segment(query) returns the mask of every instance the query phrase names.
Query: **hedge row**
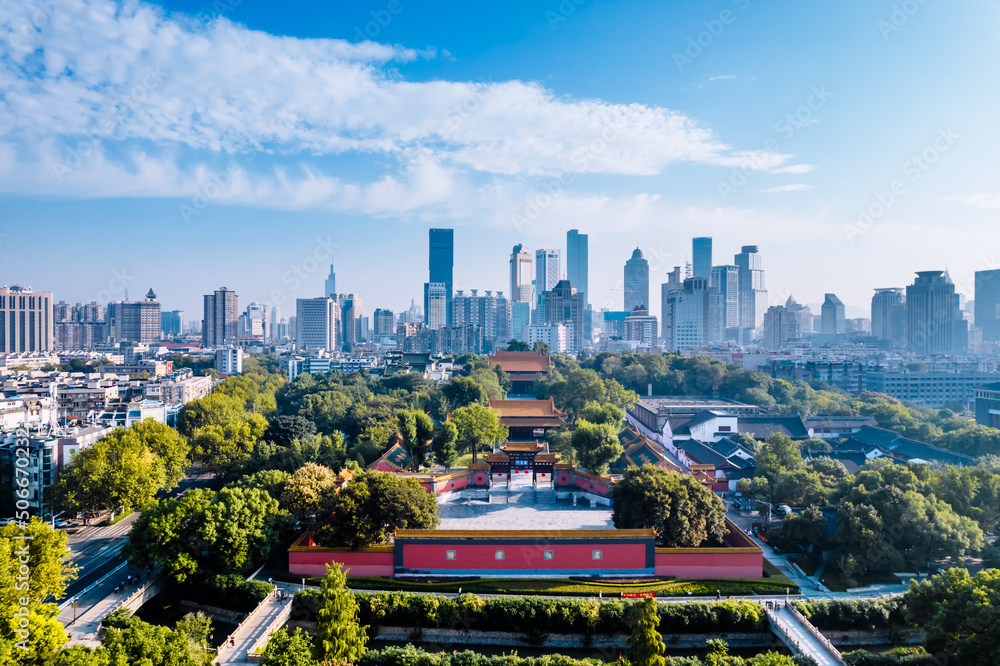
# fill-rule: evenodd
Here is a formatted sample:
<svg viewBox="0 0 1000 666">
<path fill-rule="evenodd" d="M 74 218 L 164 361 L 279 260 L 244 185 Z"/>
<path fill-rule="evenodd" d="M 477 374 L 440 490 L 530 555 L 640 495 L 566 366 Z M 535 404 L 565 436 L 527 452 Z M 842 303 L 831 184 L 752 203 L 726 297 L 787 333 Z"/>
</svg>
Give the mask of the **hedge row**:
<svg viewBox="0 0 1000 666">
<path fill-rule="evenodd" d="M 457 597 L 389 592 L 377 593 L 355 592 L 362 624 L 374 626 L 394 626 L 428 628 L 496 630 L 534 635 L 553 633 L 608 634 L 629 632 L 629 613 L 635 602 L 621 600 L 565 599 L 527 596 L 486 598 L 471 594 L 463 594 Z M 766 616 L 762 607 L 754 602 L 732 600 L 717 602 L 668 603 L 659 605 L 661 633 L 758 632 L 767 630 Z M 305 607 L 315 611 L 319 591 L 308 590 L 299 594 Z"/>
<path fill-rule="evenodd" d="M 852 666 L 932 666 L 936 663 L 935 658 L 918 648 L 897 648 L 891 652 L 884 654 L 877 654 L 862 650 L 844 653 L 844 659 Z"/>
<path fill-rule="evenodd" d="M 263 581 L 254 580 L 248 581 L 235 574 L 205 576 L 183 585 L 180 591 L 182 598 L 200 604 L 214 606 L 240 612 L 249 612 L 256 608 L 274 589 L 273 585 Z"/>
<path fill-rule="evenodd" d="M 357 666 L 574 666 L 606 666 L 602 660 L 588 658 L 579 660 L 557 654 L 538 657 L 520 657 L 515 654 L 503 655 L 485 655 L 470 651 L 430 653 L 410 645 L 403 647 L 390 647 L 380 650 L 369 650 L 357 661 Z M 810 657 L 781 657 L 770 654 L 750 658 L 744 661 L 737 658 L 710 662 L 717 664 L 738 663 L 750 666 L 782 664 L 792 664 L 796 666 L 816 665 Z M 665 666 L 704 666 L 707 662 L 697 657 L 669 657 L 665 658 Z"/>
<path fill-rule="evenodd" d="M 905 602 L 904 597 L 899 596 L 884 599 L 845 600 L 803 602 L 797 601 L 792 603 L 819 629 L 833 629 L 884 630 L 893 627 L 905 626 Z"/>
</svg>

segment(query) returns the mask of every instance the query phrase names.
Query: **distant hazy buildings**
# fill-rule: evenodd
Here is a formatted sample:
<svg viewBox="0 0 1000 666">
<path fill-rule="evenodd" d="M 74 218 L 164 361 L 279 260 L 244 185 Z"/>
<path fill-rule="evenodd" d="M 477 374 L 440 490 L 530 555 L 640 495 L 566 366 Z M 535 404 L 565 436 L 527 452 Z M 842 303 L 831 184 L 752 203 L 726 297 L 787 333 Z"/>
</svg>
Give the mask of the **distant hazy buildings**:
<svg viewBox="0 0 1000 666">
<path fill-rule="evenodd" d="M 389 338 L 394 336 L 396 331 L 395 323 L 395 316 L 392 310 L 379 308 L 374 311 L 373 318 L 373 326 L 375 339 L 380 342 L 385 338 Z"/>
<path fill-rule="evenodd" d="M 202 333 L 203 347 L 210 348 L 234 347 L 238 346 L 238 321 L 239 315 L 238 298 L 235 292 L 225 287 L 221 287 L 212 294 L 204 295 L 204 312 Z"/>
<path fill-rule="evenodd" d="M 981 330 L 983 342 L 1000 342 L 1000 270 L 984 270 L 975 272 L 975 295 L 974 314 L 975 326 Z"/>
<path fill-rule="evenodd" d="M 846 322 L 845 307 L 842 301 L 834 294 L 830 293 L 826 293 L 824 302 L 821 309 L 822 323 L 822 333 L 827 334 L 841 334 L 846 333 Z"/>
<path fill-rule="evenodd" d="M 631 313 L 637 305 L 644 305 L 648 310 L 650 301 L 649 296 L 649 265 L 638 246 L 633 252 L 631 258 L 625 263 L 624 272 L 624 311 Z"/>
<path fill-rule="evenodd" d="M 510 299 L 512 303 L 528 303 L 530 308 L 532 297 L 532 258 L 530 253 L 522 244 L 518 244 L 513 247 L 510 259 Z"/>
<path fill-rule="evenodd" d="M 331 263 L 329 274 L 324 283 L 324 296 L 328 297 L 335 298 L 337 293 L 336 288 L 336 277 L 333 263 Z"/>
<path fill-rule="evenodd" d="M 535 323 L 544 323 L 546 308 L 544 301 L 545 294 L 554 288 L 560 280 L 561 272 L 561 257 L 558 249 L 538 249 L 535 254 L 535 286 L 536 297 L 534 308 L 536 312 Z"/>
<path fill-rule="evenodd" d="M 340 294 L 336 296 L 340 312 L 341 322 L 341 330 L 339 336 L 339 344 L 355 345 L 364 340 L 366 334 L 363 315 L 363 303 L 361 297 L 353 293 L 349 294 Z"/>
<path fill-rule="evenodd" d="M 631 312 L 627 314 L 624 320 L 624 340 L 638 342 L 643 345 L 650 346 L 654 345 L 658 337 L 658 324 L 657 317 L 649 315 L 645 306 L 639 305 Z"/>
<path fill-rule="evenodd" d="M 317 350 L 336 351 L 338 347 L 338 335 L 342 324 L 339 307 L 337 301 L 328 297 L 306 299 L 296 299 L 296 346 L 300 348 L 304 347 L 310 350 Z"/>
<path fill-rule="evenodd" d="M 894 308 L 903 304 L 903 288 L 877 288 L 871 302 L 871 333 L 874 338 L 885 341 L 892 341 L 901 336 L 895 331 L 898 317 L 894 317 Z"/>
<path fill-rule="evenodd" d="M 15 285 L 0 287 L 0 353 L 15 353 L 52 351 L 54 347 L 54 326 L 53 309 L 54 305 L 52 292 L 34 292 L 30 286 L 24 287 Z"/>
<path fill-rule="evenodd" d="M 183 334 L 184 324 L 184 320 L 183 311 L 177 310 L 172 311 L 161 311 L 161 334 L 163 338 L 170 339 L 178 337 Z"/>
<path fill-rule="evenodd" d="M 712 268 L 712 238 L 708 237 L 695 237 L 692 242 L 693 276 L 711 280 Z"/>
<path fill-rule="evenodd" d="M 553 289 L 544 293 L 545 311 L 545 323 L 549 325 L 566 324 L 568 331 L 568 339 L 567 344 L 569 353 L 577 353 L 583 349 L 584 337 L 584 299 L 582 294 L 578 293 L 568 280 L 560 280 Z"/>
<path fill-rule="evenodd" d="M 477 290 L 471 290 L 471 294 L 467 295 L 460 289 L 453 297 L 453 304 L 452 320 L 455 325 L 473 325 L 481 330 L 483 349 L 474 350 L 480 353 L 494 350 L 511 339 L 511 310 L 510 303 L 501 292 L 486 291 L 484 295 L 479 295 Z"/>
<path fill-rule="evenodd" d="M 775 351 L 783 349 L 789 341 L 801 338 L 800 323 L 802 319 L 786 306 L 780 305 L 769 307 L 764 316 L 763 323 L 762 344 L 767 351 Z"/>
<path fill-rule="evenodd" d="M 753 245 L 746 245 L 741 248 L 741 252 L 734 257 L 734 264 L 738 267 L 739 275 L 739 293 L 740 327 L 746 329 L 755 329 L 761 325 L 763 320 L 763 315 L 767 307 L 767 292 L 765 286 L 762 258 L 757 246 Z"/>
<path fill-rule="evenodd" d="M 443 291 L 444 303 L 434 306 L 444 313 L 445 322 L 437 322 L 439 327 L 450 323 L 450 316 L 453 285 L 454 251 L 454 229 L 429 229 L 429 280 L 424 286 L 424 304 L 425 322 L 432 328 L 430 315 L 431 309 L 431 285 L 435 285 L 434 297 L 439 299 Z"/>
<path fill-rule="evenodd" d="M 240 318 L 242 325 L 239 333 L 241 340 L 262 342 L 271 338 L 269 310 L 269 306 L 256 302 L 251 302 L 247 307 L 246 311 Z"/>
</svg>

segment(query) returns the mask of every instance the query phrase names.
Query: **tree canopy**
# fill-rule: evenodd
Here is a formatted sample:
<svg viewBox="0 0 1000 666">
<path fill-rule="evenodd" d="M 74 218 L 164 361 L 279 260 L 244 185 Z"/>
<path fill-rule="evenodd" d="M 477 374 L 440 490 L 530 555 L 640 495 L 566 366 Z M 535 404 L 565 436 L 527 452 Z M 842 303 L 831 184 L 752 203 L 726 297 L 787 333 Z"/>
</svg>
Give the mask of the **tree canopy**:
<svg viewBox="0 0 1000 666">
<path fill-rule="evenodd" d="M 620 481 L 613 486 L 611 496 L 613 500 L 613 522 L 616 528 L 623 529 L 653 528 L 659 543 L 666 547 L 696 547 L 707 541 L 719 543 L 728 532 L 725 522 L 725 508 L 721 500 L 695 478 L 647 465 L 641 468 L 629 468 Z"/>
</svg>

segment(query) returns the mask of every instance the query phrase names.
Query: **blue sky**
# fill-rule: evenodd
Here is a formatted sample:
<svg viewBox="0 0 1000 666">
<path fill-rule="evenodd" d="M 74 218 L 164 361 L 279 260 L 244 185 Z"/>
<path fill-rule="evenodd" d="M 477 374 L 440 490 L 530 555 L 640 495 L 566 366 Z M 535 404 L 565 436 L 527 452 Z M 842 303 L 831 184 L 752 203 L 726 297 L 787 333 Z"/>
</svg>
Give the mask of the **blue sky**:
<svg viewBox="0 0 1000 666">
<path fill-rule="evenodd" d="M 658 285 L 671 267 L 689 260 L 692 235 L 715 237 L 715 263 L 729 263 L 743 243 L 761 246 L 771 301 L 821 302 L 824 291 L 836 292 L 847 304 L 866 309 L 874 287 L 905 286 L 915 270 L 949 268 L 960 290 L 967 290 L 974 270 L 999 267 L 995 248 L 1000 192 L 996 179 L 998 27 L 1000 7 L 987 1 L 609 2 L 594 1 L 470 3 L 390 0 L 351 2 L 113 2 L 109 0 L 60 0 L 39 14 L 16 2 L 0 2 L 0 283 L 30 284 L 71 302 L 124 297 L 122 281 L 135 298 L 152 286 L 166 309 L 184 309 L 189 319 L 200 318 L 201 295 L 225 284 L 244 302 L 269 300 L 291 314 L 295 298 L 320 294 L 328 267 L 317 262 L 333 245 L 340 289 L 361 293 L 367 307 L 405 308 L 426 279 L 427 228 L 456 228 L 456 288 L 507 289 L 510 246 L 565 248 L 566 229 L 590 233 L 591 303 L 620 308 L 622 266 L 637 244 L 651 260 L 653 313 L 659 313 Z"/>
</svg>

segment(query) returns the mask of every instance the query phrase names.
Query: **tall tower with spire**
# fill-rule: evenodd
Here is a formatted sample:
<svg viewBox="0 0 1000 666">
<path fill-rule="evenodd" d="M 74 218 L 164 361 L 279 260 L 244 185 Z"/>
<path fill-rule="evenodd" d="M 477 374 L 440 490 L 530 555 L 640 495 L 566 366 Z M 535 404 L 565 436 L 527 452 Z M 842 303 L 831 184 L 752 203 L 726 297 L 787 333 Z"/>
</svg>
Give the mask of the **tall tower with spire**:
<svg viewBox="0 0 1000 666">
<path fill-rule="evenodd" d="M 334 263 L 331 260 L 330 272 L 325 281 L 324 296 L 328 298 L 337 298 L 335 269 L 334 271 Z"/>
</svg>

